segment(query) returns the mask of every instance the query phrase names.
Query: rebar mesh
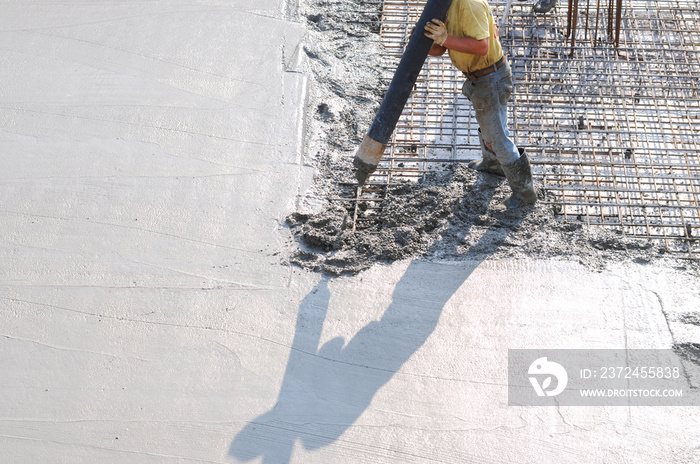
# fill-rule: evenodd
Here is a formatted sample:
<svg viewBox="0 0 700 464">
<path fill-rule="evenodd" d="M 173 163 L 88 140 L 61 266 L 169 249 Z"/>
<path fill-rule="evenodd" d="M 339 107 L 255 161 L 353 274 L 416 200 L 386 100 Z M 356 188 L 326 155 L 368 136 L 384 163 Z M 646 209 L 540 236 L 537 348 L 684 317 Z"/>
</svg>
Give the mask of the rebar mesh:
<svg viewBox="0 0 700 464">
<path fill-rule="evenodd" d="M 566 3 L 548 15 L 534 15 L 531 1 L 513 3 L 500 30 L 502 44 L 513 69 L 515 87 L 509 111 L 511 131 L 517 145 L 528 150 L 536 182 L 548 193 L 544 201 L 552 204 L 561 219 L 614 228 L 627 235 L 661 241 L 670 250 L 695 259 L 700 257 L 700 96 L 697 76 L 700 72 L 700 7 L 696 1 L 624 1 L 619 22 L 615 18 L 613 2 L 582 0 L 577 5 L 578 21 L 572 24 Z M 476 123 L 470 102 L 460 94 L 464 77 L 445 57 L 428 59 L 402 115 L 383 160 L 363 192 L 363 199 L 381 201 L 381 186 L 399 179 L 418 178 L 441 164 L 480 158 Z M 426 2 L 384 1 L 381 33 L 387 52 L 399 57 Z M 506 1 L 491 2 L 495 17 L 500 17 L 506 8 Z M 615 43 L 619 24 L 619 46 Z"/>
</svg>

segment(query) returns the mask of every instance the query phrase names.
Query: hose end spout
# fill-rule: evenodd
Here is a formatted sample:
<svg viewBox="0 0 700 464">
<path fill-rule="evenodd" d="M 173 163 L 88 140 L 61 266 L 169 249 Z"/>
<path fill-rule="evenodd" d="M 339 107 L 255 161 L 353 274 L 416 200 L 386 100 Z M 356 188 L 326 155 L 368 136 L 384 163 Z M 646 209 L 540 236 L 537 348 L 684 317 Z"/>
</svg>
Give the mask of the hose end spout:
<svg viewBox="0 0 700 464">
<path fill-rule="evenodd" d="M 363 140 L 356 153 L 353 161 L 353 165 L 356 169 L 355 176 L 360 186 L 364 185 L 369 176 L 375 171 L 384 152 L 386 145 L 376 141 L 366 135 Z"/>
</svg>

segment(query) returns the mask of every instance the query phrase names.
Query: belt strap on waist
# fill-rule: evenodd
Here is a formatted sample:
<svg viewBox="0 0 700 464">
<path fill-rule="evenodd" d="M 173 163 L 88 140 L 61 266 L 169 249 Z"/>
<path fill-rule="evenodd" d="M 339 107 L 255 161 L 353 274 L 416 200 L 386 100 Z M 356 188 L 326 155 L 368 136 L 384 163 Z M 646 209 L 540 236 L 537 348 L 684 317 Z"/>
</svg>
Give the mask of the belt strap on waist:
<svg viewBox="0 0 700 464">
<path fill-rule="evenodd" d="M 502 67 L 506 62 L 506 57 L 504 54 L 498 61 L 493 64 L 486 67 L 470 73 L 464 73 L 464 75 L 472 81 L 475 82 L 477 78 L 483 77 L 496 71 Z"/>
</svg>

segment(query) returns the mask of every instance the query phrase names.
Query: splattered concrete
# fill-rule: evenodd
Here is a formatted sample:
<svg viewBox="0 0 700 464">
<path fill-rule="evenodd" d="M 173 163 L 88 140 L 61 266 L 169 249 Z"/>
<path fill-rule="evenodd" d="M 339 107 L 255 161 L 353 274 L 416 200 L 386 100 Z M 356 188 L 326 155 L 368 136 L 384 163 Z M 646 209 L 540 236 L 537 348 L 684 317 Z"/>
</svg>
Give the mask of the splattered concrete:
<svg viewBox="0 0 700 464">
<path fill-rule="evenodd" d="M 534 206 L 512 211 L 505 208 L 501 202 L 511 193 L 505 180 L 496 176 L 478 173 L 460 164 L 453 164 L 447 173 L 435 174 L 417 183 L 408 183 L 388 187 L 379 210 L 368 209 L 366 204 L 360 204 L 358 219 L 359 229 L 353 232 L 348 223 L 353 221 L 352 214 L 339 205 L 333 204 L 320 212 L 311 214 L 295 213 L 287 218 L 287 224 L 300 243 L 300 250 L 292 256 L 292 262 L 306 268 L 333 274 L 356 273 L 380 262 L 419 257 L 430 259 L 456 260 L 494 258 L 556 258 L 573 259 L 592 269 L 602 269 L 607 262 L 625 260 L 637 263 L 662 262 L 692 271 L 698 267 L 692 262 L 677 261 L 662 247 L 647 240 L 630 238 L 600 227 L 587 227 L 577 223 L 565 223 L 556 217 L 553 205 L 541 202 Z"/>
<path fill-rule="evenodd" d="M 315 183 L 296 212 L 285 220 L 300 245 L 289 261 L 306 269 L 337 275 L 357 273 L 377 263 L 412 258 L 456 260 L 494 258 L 574 259 L 589 268 L 600 270 L 609 262 L 627 261 L 639 264 L 656 263 L 697 273 L 700 266 L 694 261 L 679 260 L 663 246 L 644 239 L 631 238 L 611 230 L 574 222 L 565 223 L 557 217 L 557 208 L 546 191 L 539 190 L 540 203 L 516 212 L 505 211 L 501 204 L 510 192 L 503 178 L 472 172 L 462 164 L 446 165 L 416 182 L 386 186 L 385 198 L 378 210 L 366 202 L 359 203 L 358 230 L 352 231 L 353 205 L 328 199 L 354 197 L 351 158 L 376 112 L 395 65 L 381 50 L 378 34 L 378 16 L 367 13 L 379 10 L 381 2 L 366 2 L 354 9 L 341 0 L 331 1 L 311 0 L 302 9 L 309 25 L 311 38 L 305 46 L 313 81 L 310 103 L 311 113 L 308 147 L 310 159 L 316 168 Z"/>
</svg>

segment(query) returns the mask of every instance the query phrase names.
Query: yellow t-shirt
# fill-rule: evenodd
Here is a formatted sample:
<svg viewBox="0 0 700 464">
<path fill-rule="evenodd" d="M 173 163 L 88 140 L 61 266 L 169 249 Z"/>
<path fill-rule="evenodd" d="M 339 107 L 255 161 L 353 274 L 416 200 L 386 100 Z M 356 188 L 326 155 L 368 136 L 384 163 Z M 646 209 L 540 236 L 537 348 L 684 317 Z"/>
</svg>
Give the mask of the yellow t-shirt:
<svg viewBox="0 0 700 464">
<path fill-rule="evenodd" d="M 453 50 L 448 51 L 454 66 L 464 72 L 471 72 L 485 68 L 497 62 L 503 54 L 497 30 L 491 10 L 486 0 L 453 0 L 446 17 L 446 25 L 448 34 L 459 37 L 469 37 L 479 40 L 489 37 L 489 51 L 486 56 L 482 56 L 458 52 Z"/>
</svg>

